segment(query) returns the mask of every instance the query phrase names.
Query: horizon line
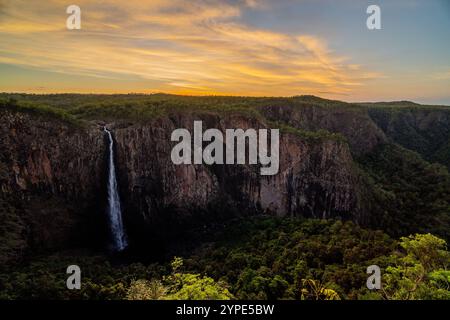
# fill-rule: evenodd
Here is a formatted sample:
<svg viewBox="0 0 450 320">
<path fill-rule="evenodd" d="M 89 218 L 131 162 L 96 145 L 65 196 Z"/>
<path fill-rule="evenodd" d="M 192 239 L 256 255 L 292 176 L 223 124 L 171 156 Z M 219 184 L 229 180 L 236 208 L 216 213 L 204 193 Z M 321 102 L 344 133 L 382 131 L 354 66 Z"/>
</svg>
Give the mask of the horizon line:
<svg viewBox="0 0 450 320">
<path fill-rule="evenodd" d="M 93 93 L 79 92 L 45 92 L 41 93 L 29 92 L 11 92 L 1 91 L 0 95 L 31 95 L 40 96 L 63 95 L 82 95 L 114 96 L 129 96 L 133 95 L 138 96 L 164 95 L 184 97 L 209 97 L 232 98 L 246 98 L 265 99 L 270 98 L 281 99 L 301 97 L 314 97 L 319 99 L 352 104 L 373 104 L 377 103 L 380 104 L 407 103 L 425 106 L 435 106 L 450 107 L 450 104 L 436 104 L 422 103 L 411 100 L 404 99 L 394 100 L 380 100 L 358 101 L 349 101 L 334 99 L 324 98 L 320 96 L 312 94 L 304 94 L 284 96 L 266 96 L 256 95 L 254 96 L 250 95 L 246 96 L 244 95 L 222 94 L 186 94 L 178 93 L 156 92 L 150 92 L 152 93 L 144 92 L 113 93 L 99 92 Z"/>
</svg>

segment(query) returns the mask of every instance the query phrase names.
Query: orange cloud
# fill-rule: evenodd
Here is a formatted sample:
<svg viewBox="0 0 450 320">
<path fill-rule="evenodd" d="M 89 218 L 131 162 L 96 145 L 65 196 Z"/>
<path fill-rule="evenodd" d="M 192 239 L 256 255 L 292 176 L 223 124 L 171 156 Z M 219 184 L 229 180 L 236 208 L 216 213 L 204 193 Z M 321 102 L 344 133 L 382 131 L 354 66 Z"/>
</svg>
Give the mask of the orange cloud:
<svg viewBox="0 0 450 320">
<path fill-rule="evenodd" d="M 290 35 L 246 26 L 241 20 L 242 10 L 250 8 L 264 8 L 269 3 L 255 0 L 229 1 L 196 0 L 190 1 L 173 0 L 169 1 L 155 0 L 147 2 L 134 0 L 122 1 L 105 0 L 97 4 L 83 0 L 77 1 L 82 10 L 82 31 L 69 31 L 65 29 L 65 11 L 66 1 L 52 0 L 33 2 L 20 0 L 4 4 L 0 18 L 0 62 L 68 74 L 118 80 L 131 77 L 141 82 L 149 81 L 149 91 L 198 94 L 293 95 L 303 93 L 328 92 L 338 94 L 352 93 L 353 88 L 380 75 L 369 71 L 330 50 L 324 40 L 311 35 Z M 89 90 L 89 83 L 80 83 L 80 87 Z M 117 92 L 121 88 L 112 88 Z"/>
</svg>

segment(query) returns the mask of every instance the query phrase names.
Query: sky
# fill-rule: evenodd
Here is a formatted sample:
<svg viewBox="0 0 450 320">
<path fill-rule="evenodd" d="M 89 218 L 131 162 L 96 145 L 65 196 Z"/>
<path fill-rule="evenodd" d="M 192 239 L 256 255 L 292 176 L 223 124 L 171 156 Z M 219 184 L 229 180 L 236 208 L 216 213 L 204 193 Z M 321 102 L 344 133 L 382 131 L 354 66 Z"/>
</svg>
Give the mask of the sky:
<svg viewBox="0 0 450 320">
<path fill-rule="evenodd" d="M 327 98 L 348 101 L 380 101 L 409 100 L 430 104 L 450 104 L 450 0 L 444 0 L 212 0 L 131 0 L 121 1 L 107 0 L 97 1 L 75 0 L 0 0 L 0 92 L 54 93 L 67 92 L 90 93 L 151 93 L 162 92 L 179 94 L 202 95 L 289 96 L 311 94 Z M 66 29 L 66 8 L 73 3 L 81 8 L 81 30 Z M 366 9 L 373 3 L 381 8 L 381 30 L 369 30 L 366 25 L 367 16 Z"/>
</svg>

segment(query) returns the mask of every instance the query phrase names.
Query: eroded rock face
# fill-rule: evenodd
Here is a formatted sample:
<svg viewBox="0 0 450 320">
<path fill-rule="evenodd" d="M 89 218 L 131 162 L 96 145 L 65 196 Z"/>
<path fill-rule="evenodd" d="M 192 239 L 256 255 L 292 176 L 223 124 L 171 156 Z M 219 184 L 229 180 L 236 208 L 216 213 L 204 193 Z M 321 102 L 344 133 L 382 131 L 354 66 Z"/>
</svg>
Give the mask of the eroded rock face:
<svg viewBox="0 0 450 320">
<path fill-rule="evenodd" d="M 347 143 L 338 140 L 323 138 L 314 141 L 292 134 L 282 133 L 280 139 L 280 172 L 273 176 L 261 176 L 257 166 L 243 165 L 173 165 L 170 156 L 172 148 L 176 143 L 169 140 L 173 129 L 186 128 L 192 132 L 194 120 L 202 120 L 206 128 L 218 128 L 224 133 L 226 129 L 243 128 L 265 128 L 263 124 L 257 120 L 238 115 L 222 117 L 207 115 L 195 117 L 185 114 L 152 121 L 148 123 L 114 128 L 117 143 L 117 155 L 123 198 L 126 207 L 140 214 L 144 220 L 150 220 L 161 212 L 168 210 L 179 212 L 182 220 L 184 212 L 190 216 L 193 212 L 220 209 L 236 210 L 244 214 L 256 212 L 285 216 L 301 216 L 321 218 L 339 217 L 349 219 L 359 219 L 358 194 L 357 178 L 352 166 L 353 162 Z"/>
<path fill-rule="evenodd" d="M 75 128 L 54 119 L 47 119 L 35 115 L 0 110 L 0 147 L 2 151 L 0 158 L 0 197 L 3 203 L 9 203 L 2 215 L 8 217 L 15 215 L 18 233 L 7 237 L 20 239 L 21 246 L 18 251 L 25 252 L 27 248 L 36 253 L 41 249 L 54 249 L 65 247 L 75 238 L 82 239 L 86 234 L 86 221 L 90 219 L 86 212 L 92 213 L 101 208 L 102 178 L 104 167 L 104 157 L 105 143 L 101 131 L 94 127 L 85 129 Z M 15 232 L 12 226 L 10 232 Z"/>
<path fill-rule="evenodd" d="M 101 188 L 101 178 L 103 163 L 103 158 L 105 147 L 104 138 L 100 130 L 95 128 L 85 129 L 74 129 L 58 121 L 36 118 L 26 114 L 6 112 L 0 112 L 2 146 L 2 163 L 8 167 L 7 176 L 2 179 L 1 186 L 3 193 L 21 193 L 42 191 L 49 194 L 60 195 L 68 199 L 83 199 L 92 197 L 96 190 Z"/>
</svg>

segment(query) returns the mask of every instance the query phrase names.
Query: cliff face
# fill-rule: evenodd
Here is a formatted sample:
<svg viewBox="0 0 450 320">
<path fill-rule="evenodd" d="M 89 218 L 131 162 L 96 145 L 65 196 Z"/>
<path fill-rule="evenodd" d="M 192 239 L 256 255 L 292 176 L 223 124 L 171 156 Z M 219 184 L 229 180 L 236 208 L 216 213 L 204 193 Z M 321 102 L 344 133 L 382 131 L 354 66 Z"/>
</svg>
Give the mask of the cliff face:
<svg viewBox="0 0 450 320">
<path fill-rule="evenodd" d="M 322 129 L 341 134 L 347 139 L 353 154 L 358 156 L 369 153 L 378 145 L 385 143 L 387 139 L 384 132 L 377 126 L 368 114 L 367 109 L 348 105 L 348 104 L 328 106 L 319 106 L 304 103 L 304 105 L 276 104 L 269 105 L 262 108 L 262 112 L 268 119 L 285 123 L 295 128 L 311 131 L 316 131 Z"/>
<path fill-rule="evenodd" d="M 83 199 L 93 197 L 93 193 L 100 188 L 100 177 L 103 164 L 103 156 L 105 148 L 104 138 L 100 129 L 94 128 L 84 129 L 74 128 L 64 123 L 48 119 L 38 118 L 22 113 L 7 112 L 0 112 L 2 143 L 2 163 L 8 167 L 7 176 L 2 178 L 1 184 L 2 192 L 20 194 L 25 198 L 27 192 L 41 192 L 60 195 L 69 200 Z"/>
<path fill-rule="evenodd" d="M 339 140 L 324 137 L 313 140 L 292 134 L 282 133 L 280 139 L 280 168 L 278 174 L 273 176 L 261 176 L 257 166 L 241 165 L 173 165 L 170 156 L 172 148 L 176 143 L 170 141 L 171 132 L 177 128 L 188 128 L 192 133 L 194 120 L 202 120 L 206 128 L 217 128 L 224 132 L 228 128 L 257 129 L 266 127 L 256 119 L 238 115 L 222 117 L 211 115 L 204 115 L 195 117 L 185 114 L 180 114 L 142 124 L 114 128 L 119 174 L 122 188 L 122 199 L 128 211 L 137 213 L 143 221 L 150 225 L 158 225 L 158 221 L 165 220 L 163 215 L 176 213 L 179 222 L 184 223 L 202 213 L 206 215 L 244 214 L 259 212 L 283 216 L 300 216 L 320 218 L 338 217 L 360 221 L 363 217 L 359 209 L 358 187 L 351 154 L 347 144 Z M 217 218 L 209 216 L 213 220 Z"/>
<path fill-rule="evenodd" d="M 20 255 L 29 249 L 35 252 L 41 249 L 54 249 L 66 246 L 74 238 L 80 239 L 86 235 L 86 228 L 80 227 L 93 217 L 87 217 L 87 212 L 95 210 L 100 204 L 98 197 L 102 189 L 104 143 L 103 136 L 98 129 L 77 129 L 54 119 L 27 114 L 0 110 L 0 147 L 2 151 L 0 158 L 0 183 L 2 208 L 0 213 L 5 223 L 4 241 L 10 241 L 14 243 L 9 256 Z"/>
</svg>

